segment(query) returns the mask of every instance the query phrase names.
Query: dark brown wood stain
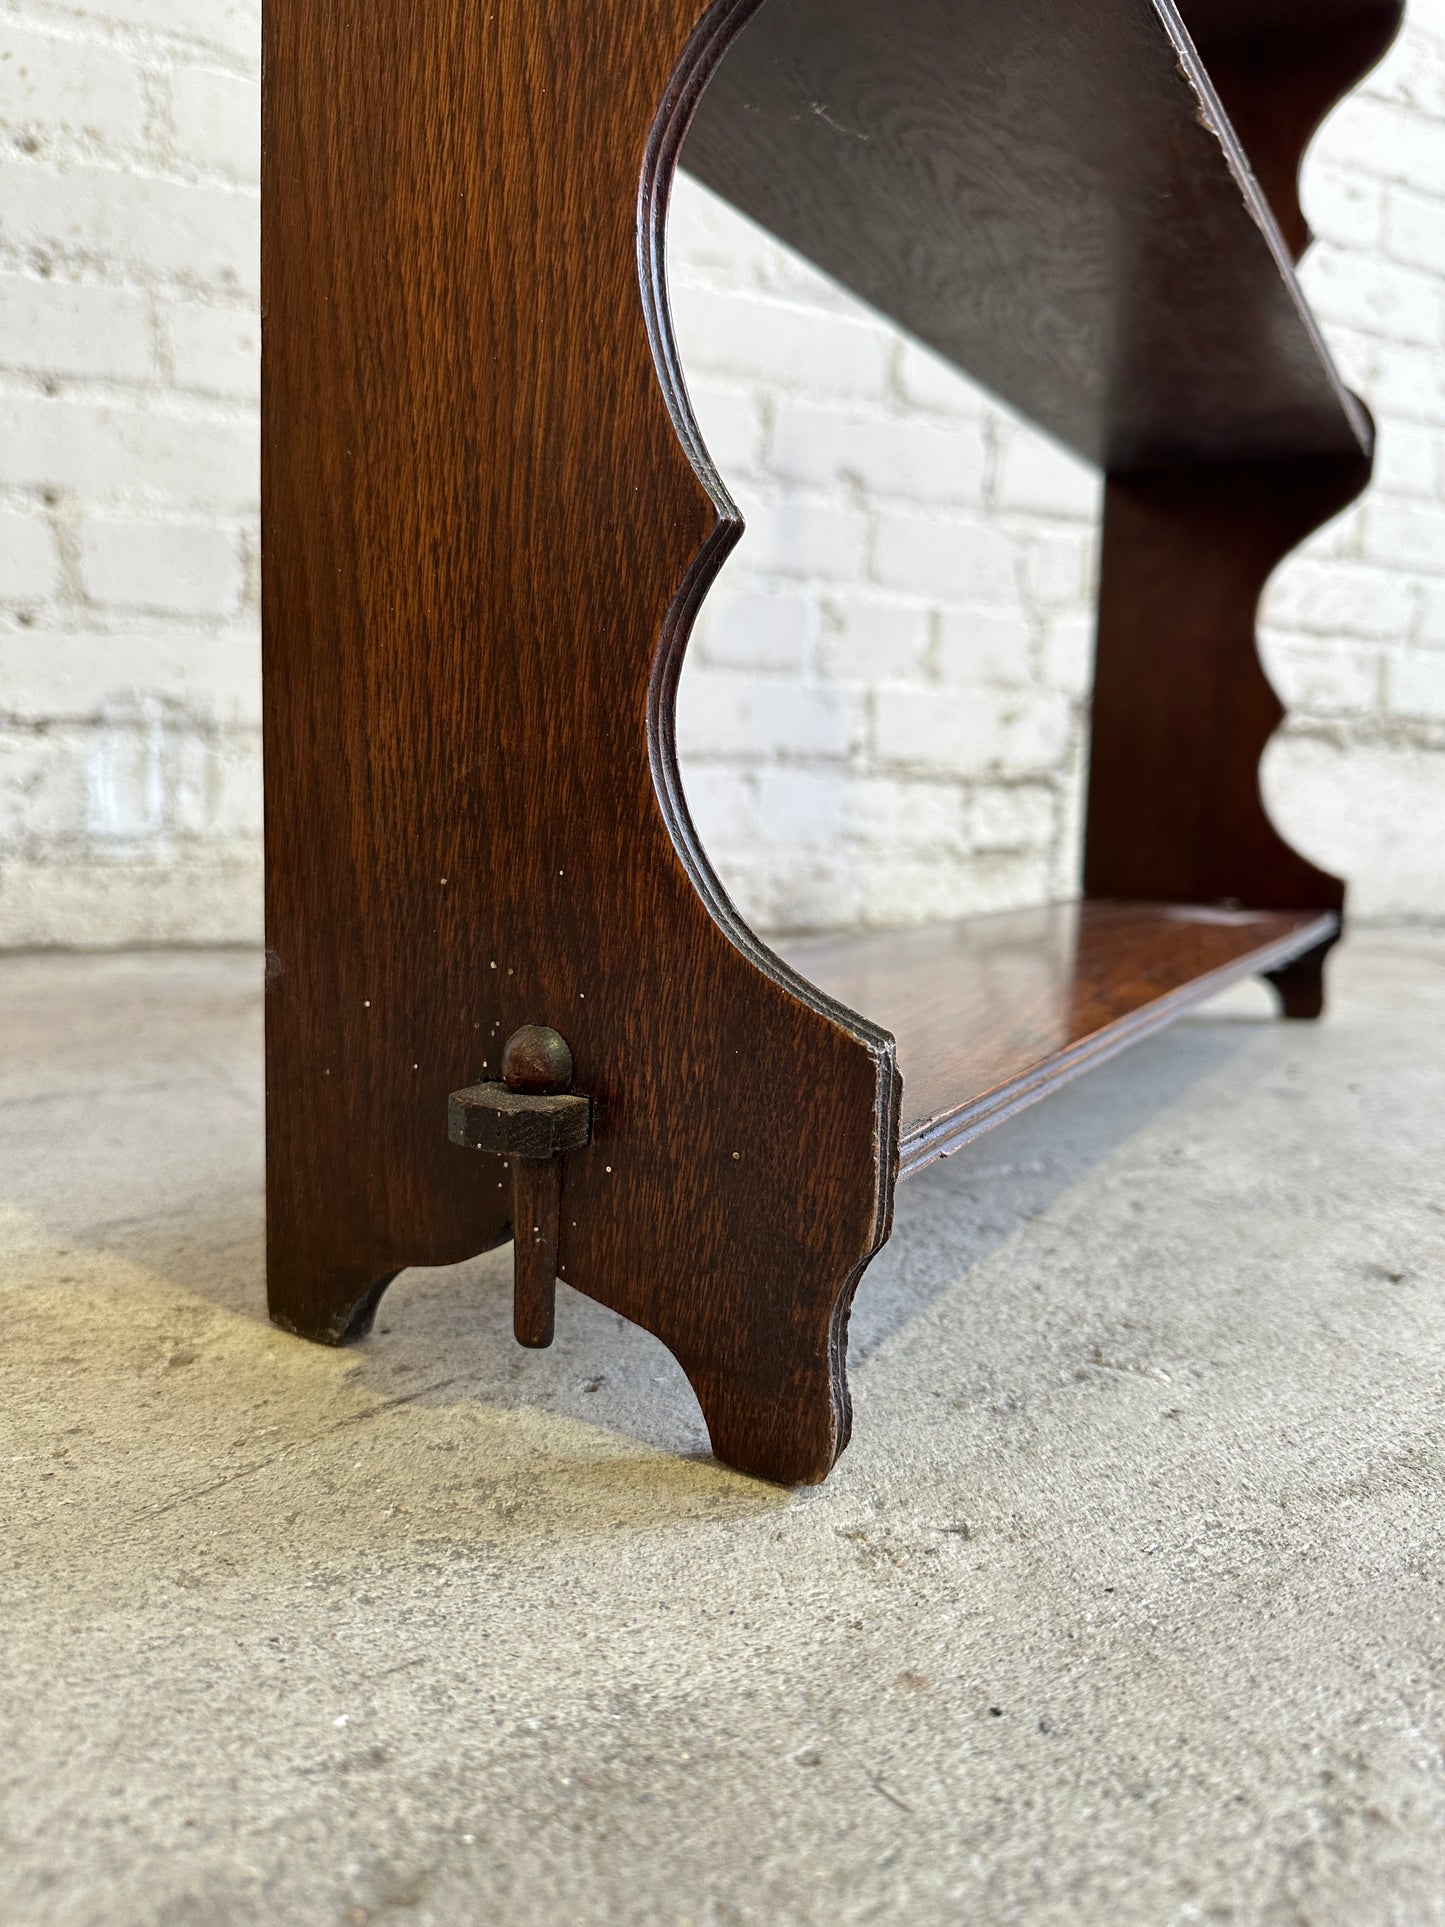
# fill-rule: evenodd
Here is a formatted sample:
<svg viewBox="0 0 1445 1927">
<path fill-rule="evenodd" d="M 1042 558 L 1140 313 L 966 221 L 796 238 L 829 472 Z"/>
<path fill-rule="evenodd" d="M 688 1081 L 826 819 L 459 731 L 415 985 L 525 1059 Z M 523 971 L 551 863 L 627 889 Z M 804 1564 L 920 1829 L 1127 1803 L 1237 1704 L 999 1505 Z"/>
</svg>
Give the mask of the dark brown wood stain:
<svg viewBox="0 0 1445 1927">
<path fill-rule="evenodd" d="M 1264 582 L 1289 549 L 1355 498 L 1369 477 L 1368 457 L 1349 456 L 1175 469 L 1111 479 L 1106 491 L 1084 863 L 1087 896 L 1242 905 L 1251 909 L 1342 910 L 1344 886 L 1286 845 L 1265 812 L 1259 785 L 1260 758 L 1284 711 L 1259 662 L 1255 615 Z"/>
<path fill-rule="evenodd" d="M 1173 7 L 1140 0 L 968 0 L 769 0 L 748 25 L 703 98 L 684 156 L 690 172 L 1086 458 L 1111 471 L 1282 453 L 1358 452 L 1368 431 L 1341 386 L 1287 265 L 1288 255 L 1219 100 Z M 1295 93 L 1281 89 L 1290 131 L 1272 148 L 1272 181 L 1297 165 Z M 1237 23 L 1207 5 L 1184 13 L 1222 38 Z M 1242 106 L 1255 70 L 1241 53 L 1229 70 Z M 1298 27 L 1290 37 L 1300 63 L 1314 54 L 1314 32 Z M 1305 89 L 1310 111 L 1323 111 L 1320 89 Z M 1372 24 L 1366 45 L 1372 59 L 1383 46 Z"/>
<path fill-rule="evenodd" d="M 520 1216 L 551 1232 L 492 1159 L 447 1140 L 447 1094 L 498 1077 L 503 1041 L 526 1024 L 555 1028 L 592 1103 L 592 1141 L 562 1157 L 556 1265 L 569 1283 L 656 1333 L 687 1369 L 721 1459 L 783 1481 L 821 1479 L 847 1439 L 846 1314 L 859 1275 L 887 1234 L 901 1149 L 891 1000 L 860 1016 L 777 959 L 737 917 L 689 825 L 672 738 L 672 700 L 693 614 L 742 526 L 689 413 L 667 310 L 663 257 L 666 199 L 690 116 L 729 45 L 688 151 L 706 177 L 907 326 L 1116 472 L 1110 490 L 1085 889 L 1124 907 L 1085 906 L 1071 956 L 1032 1013 L 993 999 L 980 957 L 959 966 L 923 1036 L 898 1017 L 924 1116 L 958 1120 L 1012 1080 L 1058 1079 L 1069 1052 L 1130 1035 L 1217 969 L 1271 968 L 1288 1006 L 1309 1009 L 1341 890 L 1281 844 L 1258 803 L 1256 761 L 1279 711 L 1254 659 L 1253 606 L 1271 563 L 1364 481 L 1370 434 L 1309 323 L 1264 195 L 1298 228 L 1292 174 L 1311 116 L 1385 34 L 1392 12 L 1331 0 L 1327 56 L 1291 89 L 1277 136 L 1265 110 L 1284 55 L 1259 22 L 1212 21 L 1228 99 L 1268 149 L 1263 190 L 1246 173 L 1227 118 L 1167 0 L 1036 1 L 600 0 L 588 7 L 439 0 L 268 0 L 263 36 L 263 569 L 267 878 L 268 1280 L 276 1322 L 329 1343 L 360 1335 L 401 1267 L 452 1263 L 502 1241 Z M 1228 900 L 1275 918 L 1244 928 L 1139 909 L 1145 899 Z M 546 1294 L 529 1293 L 523 1336 L 544 1337 Z"/>
<path fill-rule="evenodd" d="M 892 1040 L 792 982 L 697 879 L 704 861 L 681 811 L 664 693 L 695 605 L 740 527 L 716 479 L 700 480 L 678 433 L 648 331 L 666 328 L 660 295 L 639 296 L 639 185 L 652 260 L 684 102 L 743 8 L 710 13 L 698 39 L 693 0 L 579 8 L 378 0 L 360 10 L 289 0 L 266 9 L 263 478 L 268 917 L 268 1266 L 272 1315 L 292 1330 L 337 1341 L 378 1279 L 407 1265 L 452 1263 L 501 1241 L 512 1213 L 492 1162 L 447 1141 L 447 1093 L 497 1073 L 502 1042 L 524 1023 L 550 1024 L 567 1040 L 598 1120 L 591 1145 L 567 1157 L 559 1260 L 568 1282 L 658 1334 L 690 1373 L 721 1457 L 786 1480 L 821 1477 L 847 1434 L 840 1331 L 852 1285 L 885 1234 L 897 1151 Z"/>
</svg>

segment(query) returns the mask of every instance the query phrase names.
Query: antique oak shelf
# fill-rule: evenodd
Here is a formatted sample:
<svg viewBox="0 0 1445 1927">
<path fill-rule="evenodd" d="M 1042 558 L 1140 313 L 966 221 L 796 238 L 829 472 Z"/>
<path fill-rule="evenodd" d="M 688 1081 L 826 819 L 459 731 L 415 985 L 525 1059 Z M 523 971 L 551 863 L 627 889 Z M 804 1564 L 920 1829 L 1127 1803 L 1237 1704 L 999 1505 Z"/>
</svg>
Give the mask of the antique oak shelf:
<svg viewBox="0 0 1445 1927">
<path fill-rule="evenodd" d="M 267 0 L 263 108 L 263 569 L 267 855 L 268 1293 L 277 1323 L 325 1343 L 360 1337 L 402 1267 L 457 1262 L 517 1234 L 517 1335 L 547 1343 L 555 1275 L 658 1334 L 688 1371 L 721 1459 L 785 1482 L 823 1478 L 847 1439 L 846 1324 L 854 1289 L 889 1230 L 895 1183 L 1244 974 L 1268 978 L 1288 1016 L 1317 1016 L 1344 888 L 1282 842 L 1260 802 L 1258 761 L 1283 712 L 1258 663 L 1255 607 L 1273 567 L 1367 484 L 1374 433 L 1334 370 L 1292 269 L 1308 240 L 1295 182 L 1320 116 L 1380 56 L 1399 24 L 1392 0 L 613 0 L 468 6 L 460 0 Z M 675 689 L 693 617 L 742 526 L 690 411 L 667 304 L 667 197 L 678 162 L 1105 472 L 1106 490 L 1081 901 L 941 927 L 763 944 L 726 897 L 689 822 L 672 734 Z"/>
</svg>

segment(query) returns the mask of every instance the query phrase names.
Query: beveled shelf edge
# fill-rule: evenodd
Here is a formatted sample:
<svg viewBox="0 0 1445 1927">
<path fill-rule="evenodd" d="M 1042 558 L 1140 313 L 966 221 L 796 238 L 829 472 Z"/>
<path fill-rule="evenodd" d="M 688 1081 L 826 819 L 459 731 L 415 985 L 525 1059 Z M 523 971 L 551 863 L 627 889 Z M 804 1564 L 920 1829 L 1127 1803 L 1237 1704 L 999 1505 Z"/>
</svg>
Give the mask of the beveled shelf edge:
<svg viewBox="0 0 1445 1927">
<path fill-rule="evenodd" d="M 1319 364 L 1335 394 L 1344 418 L 1362 456 L 1373 455 L 1376 430 L 1368 412 L 1347 385 L 1303 288 L 1292 253 L 1278 217 L 1268 198 L 1176 0 L 1152 0 L 1153 7 L 1174 47 L 1181 74 L 1197 99 L 1199 117 L 1216 133 L 1224 162 L 1238 189 L 1245 206 L 1265 242 Z"/>
<path fill-rule="evenodd" d="M 1188 1010 L 1236 982 L 1279 968 L 1338 935 L 1341 918 L 1331 910 L 1303 924 L 1288 936 L 1266 944 L 1198 977 L 1108 1025 L 1014 1079 L 957 1108 L 902 1125 L 898 1176 L 901 1180 L 954 1153 L 1071 1080 L 1170 1025 Z"/>
</svg>

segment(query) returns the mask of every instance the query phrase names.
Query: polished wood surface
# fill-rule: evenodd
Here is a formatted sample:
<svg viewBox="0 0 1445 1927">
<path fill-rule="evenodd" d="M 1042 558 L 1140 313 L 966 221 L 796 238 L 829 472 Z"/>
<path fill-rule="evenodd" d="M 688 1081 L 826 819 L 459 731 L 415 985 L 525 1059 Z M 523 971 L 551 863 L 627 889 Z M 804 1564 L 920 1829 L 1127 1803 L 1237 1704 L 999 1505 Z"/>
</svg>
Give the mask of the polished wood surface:
<svg viewBox="0 0 1445 1927">
<path fill-rule="evenodd" d="M 819 987 L 883 1025 L 895 1036 L 903 1083 L 900 1177 L 952 1152 L 1057 1086 L 1166 1024 L 1193 1005 L 1239 978 L 1277 970 L 1335 933 L 1333 914 L 1269 913 L 1087 900 L 936 925 L 794 940 L 781 946 L 788 960 Z"/>
<path fill-rule="evenodd" d="M 895 1029 L 908 1064 L 913 1169 L 1247 969 L 1267 973 L 1294 1014 L 1315 1011 L 1340 888 L 1280 842 L 1258 803 L 1257 759 L 1279 710 L 1254 658 L 1254 602 L 1271 560 L 1350 496 L 1368 472 L 1369 419 L 1340 388 L 1294 285 L 1287 250 L 1170 0 L 712 0 L 507 0 L 482 11 L 459 0 L 267 0 L 264 31 L 262 468 L 267 880 L 268 1292 L 278 1324 L 332 1344 L 362 1334 L 399 1269 L 459 1261 L 522 1230 L 521 1335 L 546 1338 L 550 1271 L 658 1335 L 687 1370 L 721 1459 L 785 1482 L 821 1479 L 849 1436 L 845 1324 L 859 1275 L 888 1233 L 901 1149 Z M 676 684 L 694 614 L 742 527 L 690 414 L 667 306 L 664 253 L 668 189 L 700 99 L 692 159 L 749 211 L 1110 471 L 1085 889 L 1097 901 L 1021 924 L 800 949 L 803 975 L 749 932 L 714 876 L 687 816 L 672 734 Z M 497 1080 L 504 1039 L 530 1025 L 558 1032 L 590 1106 L 590 1142 L 567 1140 L 545 1199 L 448 1134 L 448 1095 Z M 1271 53 L 1258 28 L 1294 0 L 1262 0 L 1252 26 L 1213 22 L 1233 98 L 1263 119 Z M 1302 126 L 1324 97 L 1323 70 L 1294 86 L 1265 174 L 1285 224 Z M 1331 32 L 1374 44 L 1344 0 L 1323 0 Z M 1189 914 L 1149 907 L 1148 897 L 1216 904 Z"/>
<path fill-rule="evenodd" d="M 691 1376 L 720 1458 L 783 1480 L 821 1478 L 848 1434 L 843 1332 L 853 1287 L 888 1226 L 897 1149 L 892 1043 L 781 970 L 736 917 L 698 848 L 680 796 L 672 738 L 672 691 L 693 612 L 741 526 L 703 455 L 681 388 L 660 276 L 666 196 L 691 101 L 748 5 L 687 0 L 598 0 L 586 8 L 435 0 L 272 0 L 265 20 L 263 481 L 268 980 L 268 1272 L 272 1315 L 291 1330 L 334 1343 L 365 1328 L 385 1280 L 402 1267 L 459 1261 L 509 1235 L 511 1194 L 493 1160 L 448 1142 L 448 1093 L 497 1075 L 502 1042 L 523 1024 L 551 1025 L 567 1042 L 596 1117 L 591 1143 L 565 1156 L 556 1266 L 562 1279 L 659 1335 Z"/>
<path fill-rule="evenodd" d="M 741 34 L 707 89 L 685 149 L 685 166 L 744 211 L 1088 459 L 1111 471 L 1286 453 L 1359 452 L 1369 428 L 1339 381 L 1294 280 L 1287 250 L 1185 29 L 1169 0 L 1093 0 L 1086 6 L 1019 0 L 768 0 Z M 1273 172 L 1293 173 L 1302 139 L 1284 137 Z M 1312 58 L 1311 38 L 1294 32 L 1296 62 Z M 1210 29 L 1220 44 L 1234 23 L 1222 14 Z M 1247 93 L 1247 59 L 1236 92 Z"/>
</svg>

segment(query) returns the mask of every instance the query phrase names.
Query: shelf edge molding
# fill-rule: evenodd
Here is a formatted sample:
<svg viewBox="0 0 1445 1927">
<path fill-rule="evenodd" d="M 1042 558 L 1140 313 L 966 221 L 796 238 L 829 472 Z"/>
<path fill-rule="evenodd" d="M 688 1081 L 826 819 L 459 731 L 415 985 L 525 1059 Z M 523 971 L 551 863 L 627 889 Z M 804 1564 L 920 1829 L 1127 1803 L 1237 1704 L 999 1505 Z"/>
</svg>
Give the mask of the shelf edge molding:
<svg viewBox="0 0 1445 1927">
<path fill-rule="evenodd" d="M 1248 910 L 1239 907 L 1087 898 L 933 924 L 795 938 L 786 947 L 793 964 L 838 999 L 873 1016 L 894 1035 L 903 1084 L 900 1179 L 957 1150 L 1060 1086 L 1167 1025 L 1233 982 L 1258 975 L 1279 989 L 1279 978 L 1335 939 L 1340 923 L 1334 911 Z"/>
<path fill-rule="evenodd" d="M 956 1153 L 992 1129 L 1069 1082 L 1173 1024 L 1188 1011 L 1233 985 L 1254 976 L 1269 977 L 1321 945 L 1328 945 L 1339 933 L 1339 918 L 1331 912 L 1301 922 L 1291 933 L 1204 973 L 1096 1031 L 1017 1078 L 953 1110 L 905 1123 L 901 1137 L 900 1180 Z"/>
</svg>

